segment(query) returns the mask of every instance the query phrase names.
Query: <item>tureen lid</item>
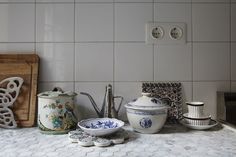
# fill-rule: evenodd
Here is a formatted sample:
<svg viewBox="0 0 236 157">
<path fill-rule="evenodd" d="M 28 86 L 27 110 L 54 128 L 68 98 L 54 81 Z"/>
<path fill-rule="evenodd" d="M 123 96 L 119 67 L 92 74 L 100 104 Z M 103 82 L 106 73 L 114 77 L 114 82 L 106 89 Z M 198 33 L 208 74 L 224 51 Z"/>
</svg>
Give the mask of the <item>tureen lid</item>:
<svg viewBox="0 0 236 157">
<path fill-rule="evenodd" d="M 127 108 L 131 108 L 146 109 L 157 109 L 164 108 L 168 107 L 166 105 L 162 103 L 162 101 L 156 98 L 150 97 L 151 94 L 149 93 L 142 93 L 142 96 L 135 100 L 134 100 L 126 105 Z"/>
<path fill-rule="evenodd" d="M 77 95 L 77 93 L 70 91 L 68 91 L 64 92 L 60 87 L 56 87 L 51 91 L 46 91 L 39 94 L 38 93 L 38 97 L 45 98 L 53 98 L 61 96 L 66 96 L 73 97 Z"/>
</svg>

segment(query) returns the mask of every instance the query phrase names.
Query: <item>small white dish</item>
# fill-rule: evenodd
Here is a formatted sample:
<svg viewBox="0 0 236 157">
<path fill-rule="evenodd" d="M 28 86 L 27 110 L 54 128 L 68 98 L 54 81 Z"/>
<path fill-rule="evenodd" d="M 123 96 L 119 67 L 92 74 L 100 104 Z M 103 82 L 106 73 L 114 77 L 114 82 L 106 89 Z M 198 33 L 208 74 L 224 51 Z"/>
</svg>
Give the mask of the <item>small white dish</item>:
<svg viewBox="0 0 236 157">
<path fill-rule="evenodd" d="M 117 131 L 122 127 L 124 126 L 124 122 L 114 118 L 93 118 L 89 119 L 83 120 L 78 123 L 78 126 L 85 132 L 91 135 L 96 136 L 103 136 L 111 134 Z"/>
<path fill-rule="evenodd" d="M 180 120 L 180 123 L 185 126 L 192 129 L 199 130 L 206 130 L 211 128 L 219 124 L 218 123 L 216 120 L 211 119 L 210 123 L 207 125 L 193 125 L 186 123 L 184 119 Z"/>
<path fill-rule="evenodd" d="M 183 116 L 186 123 L 193 125 L 208 125 L 209 124 L 211 120 L 211 116 L 210 115 L 206 116 L 204 115 L 201 117 L 195 118 L 191 118 L 193 117 L 189 116 L 189 113 L 184 113 Z"/>
</svg>

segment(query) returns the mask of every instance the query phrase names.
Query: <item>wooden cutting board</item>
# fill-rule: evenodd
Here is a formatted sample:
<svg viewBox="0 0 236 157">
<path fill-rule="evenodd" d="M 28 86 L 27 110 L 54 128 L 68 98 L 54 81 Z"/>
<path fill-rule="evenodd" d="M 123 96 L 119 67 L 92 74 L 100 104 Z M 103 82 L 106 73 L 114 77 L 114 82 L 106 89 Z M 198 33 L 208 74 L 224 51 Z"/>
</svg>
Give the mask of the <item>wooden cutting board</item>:
<svg viewBox="0 0 236 157">
<path fill-rule="evenodd" d="M 30 127 L 35 125 L 36 117 L 36 111 L 37 89 L 38 73 L 39 61 L 39 57 L 35 54 L 0 54 L 0 81 L 6 78 L 13 77 L 20 77 L 24 79 L 24 82 L 20 90 L 19 96 L 18 97 L 15 103 L 13 104 L 12 109 L 15 116 L 15 119 L 19 127 Z M 0 85 L 1 88 L 4 88 L 4 85 Z"/>
</svg>

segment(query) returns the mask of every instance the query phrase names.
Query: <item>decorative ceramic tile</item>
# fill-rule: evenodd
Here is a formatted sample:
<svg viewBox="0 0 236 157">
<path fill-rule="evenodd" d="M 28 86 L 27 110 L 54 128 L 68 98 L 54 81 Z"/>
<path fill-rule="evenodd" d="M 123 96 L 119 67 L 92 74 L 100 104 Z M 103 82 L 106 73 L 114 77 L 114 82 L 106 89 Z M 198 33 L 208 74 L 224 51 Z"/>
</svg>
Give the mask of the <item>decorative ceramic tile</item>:
<svg viewBox="0 0 236 157">
<path fill-rule="evenodd" d="M 76 5 L 76 18 L 75 25 L 76 23 L 75 29 L 76 41 L 112 41 L 113 39 L 113 5 L 109 3 L 100 3 L 92 4 L 94 3 L 86 4 L 79 3 L 77 4 Z"/>
<path fill-rule="evenodd" d="M 152 21 L 153 21 L 152 15 L 153 13 L 153 8 L 152 3 L 116 3 L 115 6 L 115 40 L 118 41 L 145 41 L 145 23 Z"/>
<path fill-rule="evenodd" d="M 229 71 L 230 65 L 230 44 L 228 43 L 194 43 L 193 46 L 193 80 L 199 81 L 200 80 L 202 81 L 207 80 L 211 81 L 213 80 L 217 81 L 218 80 L 229 80 L 230 78 L 230 69 Z"/>
<path fill-rule="evenodd" d="M 75 71 L 76 81 L 113 81 L 113 44 L 111 43 L 78 43 L 80 44 L 76 44 L 75 57 Z"/>
<path fill-rule="evenodd" d="M 34 31 L 35 25 L 34 27 L 35 12 L 35 8 L 34 4 L 7 4 L 3 3 L 5 4 L 0 4 L 0 42 L 34 42 Z"/>
<path fill-rule="evenodd" d="M 143 83 L 142 86 L 142 92 L 151 93 L 151 96 L 159 99 L 165 104 L 171 107 L 172 108 L 168 109 L 168 116 L 167 121 L 170 123 L 174 123 L 178 122 L 178 120 L 182 118 L 182 92 L 181 83 L 166 83 L 162 82 L 164 83 Z"/>
<path fill-rule="evenodd" d="M 44 4 L 40 4 L 40 3 L 36 5 L 36 41 L 39 42 L 73 42 L 74 38 L 74 4 L 49 4 L 51 3 Z"/>
<path fill-rule="evenodd" d="M 193 40 L 196 41 L 229 41 L 230 31 L 229 27 L 230 13 L 229 8 L 230 10 L 229 4 L 217 4 L 219 3 L 212 4 L 194 3 L 192 7 L 192 11 L 193 31 Z"/>
</svg>

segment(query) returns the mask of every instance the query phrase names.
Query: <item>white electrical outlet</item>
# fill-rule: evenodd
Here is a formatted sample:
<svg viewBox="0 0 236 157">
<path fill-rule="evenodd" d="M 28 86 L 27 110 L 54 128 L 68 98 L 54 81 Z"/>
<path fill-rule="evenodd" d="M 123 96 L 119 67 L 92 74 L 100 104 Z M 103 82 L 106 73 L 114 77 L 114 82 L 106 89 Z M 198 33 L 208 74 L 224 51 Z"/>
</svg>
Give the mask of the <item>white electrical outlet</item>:
<svg viewBox="0 0 236 157">
<path fill-rule="evenodd" d="M 166 23 L 158 22 L 151 22 L 146 24 L 146 43 L 149 44 L 182 44 L 186 43 L 186 24 L 184 23 L 180 23 L 170 22 Z"/>
<path fill-rule="evenodd" d="M 155 43 L 159 40 L 160 40 L 164 37 L 164 33 L 165 33 L 163 28 L 155 23 L 147 23 L 146 26 L 146 42 L 151 44 Z"/>
<path fill-rule="evenodd" d="M 175 26 L 171 28 L 169 34 L 171 39 L 176 40 L 180 40 L 183 36 L 183 31 L 179 26 Z"/>
<path fill-rule="evenodd" d="M 155 39 L 162 39 L 164 35 L 164 32 L 162 27 L 158 26 L 157 27 L 153 27 L 151 31 L 151 36 Z"/>
</svg>

